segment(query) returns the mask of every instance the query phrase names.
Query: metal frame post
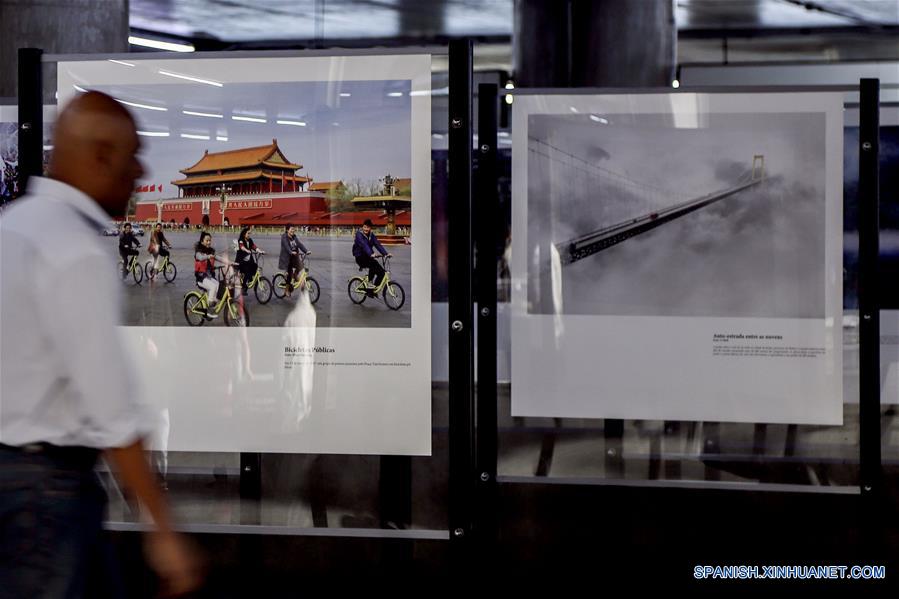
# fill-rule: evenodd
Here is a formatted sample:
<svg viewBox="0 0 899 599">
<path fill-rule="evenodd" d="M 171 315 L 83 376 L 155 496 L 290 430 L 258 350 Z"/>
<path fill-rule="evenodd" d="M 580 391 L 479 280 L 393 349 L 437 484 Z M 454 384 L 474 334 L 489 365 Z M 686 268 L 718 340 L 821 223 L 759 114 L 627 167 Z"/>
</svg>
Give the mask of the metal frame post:
<svg viewBox="0 0 899 599">
<path fill-rule="evenodd" d="M 492 509 L 497 469 L 497 246 L 498 218 L 497 151 L 498 86 L 494 84 L 480 84 L 478 88 L 478 120 L 477 171 L 475 192 L 478 209 L 476 224 L 476 265 L 475 269 L 477 298 L 477 404 L 476 453 L 478 480 L 476 527 L 481 535 L 491 529 Z"/>
<path fill-rule="evenodd" d="M 858 295 L 859 306 L 860 392 L 859 418 L 860 456 L 860 483 L 862 496 L 876 496 L 882 489 L 881 436 L 880 427 L 880 327 L 878 291 L 879 225 L 879 79 L 860 79 L 859 171 L 858 192 L 859 284 Z"/>
<path fill-rule="evenodd" d="M 262 453 L 241 452 L 239 459 L 240 463 L 239 478 L 239 495 L 241 502 L 240 516 L 242 524 L 250 524 L 259 523 L 261 513 L 260 502 L 262 495 L 262 480 L 261 473 Z"/>
<path fill-rule="evenodd" d="M 36 48 L 18 48 L 18 79 L 17 83 L 18 103 L 18 183 L 20 195 L 26 193 L 29 176 L 42 176 L 43 168 L 43 113 L 42 90 L 42 60 L 43 50 Z"/>
<path fill-rule="evenodd" d="M 450 42 L 449 59 L 449 222 L 448 226 L 449 244 L 448 276 L 449 296 L 449 517 L 451 541 L 460 545 L 471 535 L 474 487 L 474 459 L 473 430 L 474 420 L 473 381 L 474 367 L 472 275 L 471 177 L 472 155 L 472 44 L 468 38 Z"/>
</svg>

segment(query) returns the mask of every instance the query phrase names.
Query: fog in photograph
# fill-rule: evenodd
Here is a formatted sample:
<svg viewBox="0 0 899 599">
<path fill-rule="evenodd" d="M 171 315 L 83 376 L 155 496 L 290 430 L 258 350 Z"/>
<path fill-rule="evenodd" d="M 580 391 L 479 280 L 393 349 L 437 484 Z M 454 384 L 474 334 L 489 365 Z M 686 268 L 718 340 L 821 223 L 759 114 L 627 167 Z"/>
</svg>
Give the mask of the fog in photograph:
<svg viewBox="0 0 899 599">
<path fill-rule="evenodd" d="M 551 314 L 736 317 L 822 318 L 825 311 L 825 117 L 823 113 L 705 114 L 690 111 L 673 114 L 612 114 L 531 115 L 528 130 L 528 308 L 530 313 Z"/>
</svg>

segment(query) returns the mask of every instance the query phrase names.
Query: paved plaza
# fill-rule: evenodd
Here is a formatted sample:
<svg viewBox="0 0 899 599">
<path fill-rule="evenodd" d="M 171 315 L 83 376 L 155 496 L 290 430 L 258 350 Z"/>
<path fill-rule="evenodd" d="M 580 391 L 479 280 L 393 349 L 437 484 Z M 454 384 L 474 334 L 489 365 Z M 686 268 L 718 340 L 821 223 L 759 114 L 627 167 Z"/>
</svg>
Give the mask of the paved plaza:
<svg viewBox="0 0 899 599">
<path fill-rule="evenodd" d="M 397 312 L 388 308 L 381 297 L 369 298 L 361 305 L 352 305 L 347 292 L 349 278 L 361 273 L 352 256 L 352 237 L 299 237 L 310 252 L 310 276 L 317 280 L 321 288 L 321 295 L 315 306 L 318 327 L 379 327 L 394 328 L 411 326 L 411 246 L 386 246 L 393 255 L 391 262 L 391 279 L 402 285 L 406 295 L 405 303 Z M 124 313 L 123 324 L 133 326 L 188 326 L 183 313 L 183 301 L 186 293 L 196 289 L 194 274 L 193 246 L 199 238 L 199 231 L 168 231 L 164 232 L 172 247 L 170 259 L 178 268 L 177 277 L 173 283 L 168 283 L 160 276 L 154 281 L 145 280 L 137 286 L 130 276 L 124 281 Z M 267 304 L 259 305 L 251 288 L 247 300 L 251 326 L 281 327 L 293 307 L 297 297 L 278 299 L 274 294 Z M 253 238 L 259 248 L 266 252 L 262 262 L 263 273 L 270 281 L 277 271 L 281 235 L 255 233 Z M 213 233 L 213 246 L 220 255 L 226 250 L 230 259 L 234 260 L 237 232 Z M 139 238 L 142 245 L 139 258 L 142 265 L 151 257 L 146 251 L 149 235 Z M 220 318 L 204 326 L 225 326 Z M 108 237 L 108 242 L 117 247 L 118 237 Z"/>
</svg>

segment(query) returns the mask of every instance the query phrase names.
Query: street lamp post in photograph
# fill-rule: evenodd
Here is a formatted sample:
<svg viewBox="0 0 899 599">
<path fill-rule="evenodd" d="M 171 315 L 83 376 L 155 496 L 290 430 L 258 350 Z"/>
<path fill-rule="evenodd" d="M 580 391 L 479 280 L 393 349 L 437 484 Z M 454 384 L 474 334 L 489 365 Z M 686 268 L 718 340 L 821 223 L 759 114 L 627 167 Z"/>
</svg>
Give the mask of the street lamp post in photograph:
<svg viewBox="0 0 899 599">
<path fill-rule="evenodd" d="M 232 188 L 223 184 L 221 186 L 216 188 L 215 191 L 219 193 L 220 201 L 220 210 L 222 217 L 222 225 L 223 227 L 227 225 L 226 216 L 227 205 L 228 203 L 227 194 L 231 192 Z"/>
</svg>

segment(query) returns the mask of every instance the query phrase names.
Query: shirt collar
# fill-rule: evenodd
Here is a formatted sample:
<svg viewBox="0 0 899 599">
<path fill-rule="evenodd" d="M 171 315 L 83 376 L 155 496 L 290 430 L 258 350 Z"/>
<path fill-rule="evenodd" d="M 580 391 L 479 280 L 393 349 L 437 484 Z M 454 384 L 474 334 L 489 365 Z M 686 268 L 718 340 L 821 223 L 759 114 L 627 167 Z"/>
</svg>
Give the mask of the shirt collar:
<svg viewBox="0 0 899 599">
<path fill-rule="evenodd" d="M 28 194 L 45 196 L 68 205 L 79 212 L 83 216 L 101 229 L 106 226 L 110 219 L 109 215 L 88 195 L 69 184 L 50 178 L 33 176 L 28 179 Z"/>
</svg>

